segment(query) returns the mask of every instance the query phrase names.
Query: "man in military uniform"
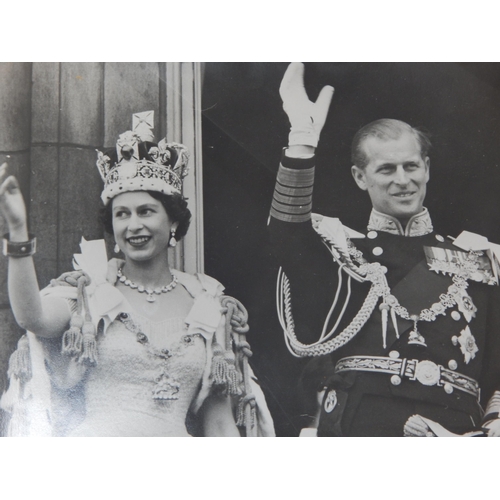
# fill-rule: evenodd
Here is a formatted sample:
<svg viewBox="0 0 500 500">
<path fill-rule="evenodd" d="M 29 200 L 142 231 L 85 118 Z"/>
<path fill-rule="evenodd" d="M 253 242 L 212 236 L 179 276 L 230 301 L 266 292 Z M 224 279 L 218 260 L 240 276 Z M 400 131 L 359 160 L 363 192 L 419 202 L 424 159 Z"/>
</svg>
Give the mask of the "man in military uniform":
<svg viewBox="0 0 500 500">
<path fill-rule="evenodd" d="M 284 151 L 277 178 L 269 224 L 272 242 L 281 265 L 278 311 L 290 351 L 299 357 L 328 357 L 331 362 L 327 380 L 319 375 L 317 391 L 322 396 L 317 436 L 381 436 L 500 435 L 500 320 L 499 267 L 495 246 L 476 234 L 464 233 L 453 241 L 435 232 L 424 202 L 430 167 L 429 152 L 430 142 L 426 134 L 401 121 L 388 119 L 378 120 L 362 128 L 355 136 L 352 149 L 352 174 L 357 185 L 369 194 L 373 207 L 365 234 L 346 228 L 338 220 L 311 213 L 314 178 L 314 155 L 333 94 L 333 87 L 325 87 L 314 104 L 308 99 L 303 83 L 304 65 L 295 62 L 287 69 L 280 88 L 283 105 L 291 124 L 288 147 Z"/>
</svg>

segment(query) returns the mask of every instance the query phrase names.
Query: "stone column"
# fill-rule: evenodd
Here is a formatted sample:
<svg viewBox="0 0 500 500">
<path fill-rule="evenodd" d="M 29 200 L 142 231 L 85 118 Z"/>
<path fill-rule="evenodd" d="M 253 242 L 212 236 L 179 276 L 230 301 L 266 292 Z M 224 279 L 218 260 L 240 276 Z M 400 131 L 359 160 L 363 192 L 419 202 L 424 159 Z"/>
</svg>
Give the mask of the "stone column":
<svg viewBox="0 0 500 500">
<path fill-rule="evenodd" d="M 189 200 L 189 207 L 192 213 L 192 221 L 189 231 L 184 240 L 182 245 L 178 245 L 172 262 L 173 267 L 192 273 L 204 272 L 203 217 L 202 153 L 201 110 L 201 63 L 189 63 L 166 63 L 166 136 L 169 141 L 180 142 L 187 146 L 190 152 L 189 173 L 184 181 L 183 193 Z"/>
</svg>

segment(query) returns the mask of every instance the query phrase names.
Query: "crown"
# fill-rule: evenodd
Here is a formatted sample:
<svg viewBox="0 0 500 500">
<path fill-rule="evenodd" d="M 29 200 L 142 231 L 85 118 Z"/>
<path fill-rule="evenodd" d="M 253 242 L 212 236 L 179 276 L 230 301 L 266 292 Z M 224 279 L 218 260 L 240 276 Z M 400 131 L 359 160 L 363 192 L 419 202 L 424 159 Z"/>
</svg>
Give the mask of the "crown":
<svg viewBox="0 0 500 500">
<path fill-rule="evenodd" d="M 176 142 L 167 143 L 166 139 L 162 139 L 157 145 L 154 141 L 153 131 L 154 125 L 154 110 L 133 114 L 132 130 L 121 133 L 116 143 L 116 148 L 105 152 L 97 151 L 98 158 L 96 164 L 104 183 L 104 189 L 101 195 L 101 199 L 105 205 L 114 197 L 124 192 L 131 191 L 156 191 L 168 194 L 181 193 L 183 179 L 188 173 L 189 152 L 185 146 Z"/>
</svg>

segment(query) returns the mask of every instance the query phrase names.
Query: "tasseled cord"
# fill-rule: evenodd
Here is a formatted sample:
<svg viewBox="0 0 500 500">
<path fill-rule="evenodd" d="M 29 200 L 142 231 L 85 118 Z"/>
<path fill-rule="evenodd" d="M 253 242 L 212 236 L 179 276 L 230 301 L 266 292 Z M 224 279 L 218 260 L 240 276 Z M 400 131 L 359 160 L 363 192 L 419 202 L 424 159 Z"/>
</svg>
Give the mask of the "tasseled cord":
<svg viewBox="0 0 500 500">
<path fill-rule="evenodd" d="M 57 282 L 52 284 L 77 286 L 77 309 L 70 321 L 70 328 L 64 333 L 62 341 L 62 353 L 77 358 L 78 361 L 89 365 L 95 365 L 97 362 L 97 354 L 96 331 L 90 314 L 86 287 L 90 282 L 90 278 L 84 272 L 76 272 L 72 273 L 66 273 L 59 278 Z"/>
<path fill-rule="evenodd" d="M 226 384 L 228 369 L 227 363 L 224 357 L 224 351 L 220 344 L 216 341 L 214 336 L 212 347 L 212 365 L 211 376 L 213 383 L 217 386 L 223 386 Z"/>
<path fill-rule="evenodd" d="M 241 304 L 238 304 L 233 300 L 222 300 L 224 309 L 227 309 L 225 327 L 225 336 L 226 344 L 225 359 L 228 367 L 227 378 L 227 392 L 232 395 L 241 396 L 243 392 L 242 383 L 242 374 L 236 369 L 236 357 L 233 351 L 233 330 L 236 332 L 240 324 L 244 324 L 245 328 L 245 334 L 249 330 L 247 323 L 248 314 Z M 241 311 L 238 310 L 238 305 L 240 305 L 242 309 Z M 244 312 L 242 315 L 238 315 L 238 312 Z"/>
<path fill-rule="evenodd" d="M 238 315 L 237 317 L 238 308 L 234 301 L 231 297 L 224 296 L 221 300 L 222 311 L 225 316 L 225 344 L 223 348 L 214 338 L 212 349 L 213 355 L 211 376 L 215 386 L 222 387 L 225 395 L 241 396 L 242 392 L 242 377 L 236 367 L 236 358 L 232 348 L 232 342 L 233 324 L 238 324 Z"/>
<path fill-rule="evenodd" d="M 256 423 L 256 403 L 254 394 L 250 394 L 245 396 L 240 400 L 237 411 L 237 419 L 236 426 L 245 426 L 247 438 L 253 434 L 251 430 L 255 429 Z"/>
<path fill-rule="evenodd" d="M 227 365 L 227 393 L 240 396 L 236 415 L 237 421 L 235 425 L 245 427 L 247 437 L 256 435 L 257 424 L 256 401 L 251 389 L 248 359 L 253 354 L 246 339 L 246 334 L 249 330 L 248 321 L 248 313 L 242 304 L 234 298 L 227 296 L 222 296 L 221 303 L 226 319 L 226 352 L 225 358 Z M 233 352 L 233 344 L 236 351 L 236 356 Z"/>
<path fill-rule="evenodd" d="M 241 386 L 241 376 L 236 369 L 234 353 L 229 349 L 224 350 L 220 344 L 216 342 L 215 337 L 212 346 L 212 354 L 213 352 L 211 375 L 214 385 L 221 387 L 225 395 L 236 395 L 238 396 L 242 394 Z"/>
<path fill-rule="evenodd" d="M 27 335 L 23 335 L 18 341 L 17 348 L 10 357 L 8 368 L 8 376 L 10 377 L 14 376 L 22 382 L 26 382 L 31 379 L 32 375 L 29 343 Z"/>
</svg>

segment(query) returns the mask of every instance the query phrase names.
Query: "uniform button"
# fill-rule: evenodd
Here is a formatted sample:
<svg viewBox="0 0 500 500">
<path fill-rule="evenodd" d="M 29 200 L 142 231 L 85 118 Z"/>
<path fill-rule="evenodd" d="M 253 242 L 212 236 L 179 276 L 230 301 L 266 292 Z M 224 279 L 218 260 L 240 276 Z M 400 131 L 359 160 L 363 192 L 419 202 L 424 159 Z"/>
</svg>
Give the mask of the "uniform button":
<svg viewBox="0 0 500 500">
<path fill-rule="evenodd" d="M 459 312 L 457 311 L 452 311 L 451 314 L 452 319 L 456 321 L 459 321 L 461 318 L 461 316 Z"/>
<path fill-rule="evenodd" d="M 444 389 L 447 394 L 449 394 L 453 393 L 453 388 L 449 383 L 445 383 L 444 385 Z"/>
<path fill-rule="evenodd" d="M 374 247 L 372 251 L 373 255 L 378 256 L 379 256 L 383 253 L 383 249 L 380 247 Z"/>
<path fill-rule="evenodd" d="M 370 231 L 367 233 L 367 237 L 370 239 L 374 239 L 377 238 L 378 234 L 376 231 Z"/>
<path fill-rule="evenodd" d="M 397 375 L 393 375 L 390 380 L 392 385 L 399 386 L 401 382 L 401 378 Z"/>
<path fill-rule="evenodd" d="M 444 237 L 438 234 L 435 235 L 436 240 L 438 240 L 440 242 L 444 242 Z"/>
<path fill-rule="evenodd" d="M 455 334 L 453 337 L 452 335 L 451 341 L 454 346 L 457 346 L 458 344 L 458 338 Z"/>
<path fill-rule="evenodd" d="M 450 361 L 449 359 L 448 365 L 449 369 L 454 370 L 456 370 L 458 366 L 456 360 L 452 359 Z"/>
<path fill-rule="evenodd" d="M 399 358 L 400 354 L 398 351 L 394 350 L 389 352 L 389 357 L 393 359 L 395 359 Z"/>
</svg>

